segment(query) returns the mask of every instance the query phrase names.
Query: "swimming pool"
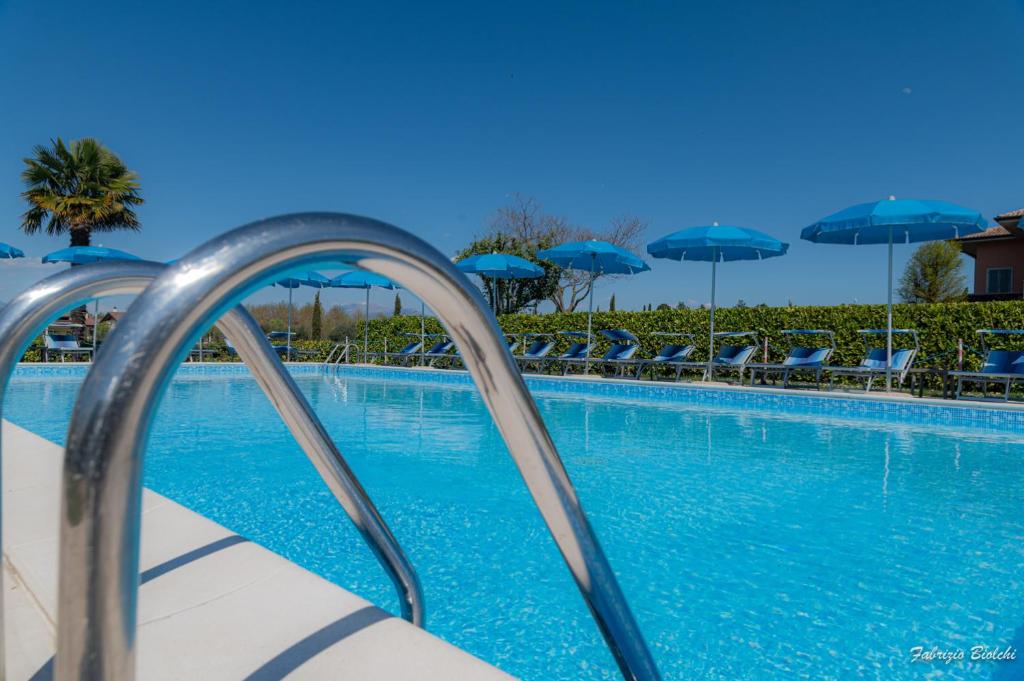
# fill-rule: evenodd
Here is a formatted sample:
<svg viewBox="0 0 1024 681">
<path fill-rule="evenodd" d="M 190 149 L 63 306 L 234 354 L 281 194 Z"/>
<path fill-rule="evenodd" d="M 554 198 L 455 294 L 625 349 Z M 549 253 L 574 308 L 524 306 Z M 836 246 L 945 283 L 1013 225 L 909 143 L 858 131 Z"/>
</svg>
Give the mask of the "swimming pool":
<svg viewBox="0 0 1024 681">
<path fill-rule="evenodd" d="M 1024 430 L 1020 413 L 720 391 L 537 380 L 530 384 L 584 504 L 666 678 L 924 678 L 1019 678 L 1013 664 L 911 662 L 913 647 L 956 649 L 976 645 L 1024 647 L 1024 585 L 1016 573 L 1023 553 Z M 333 377 L 302 366 L 295 377 L 417 567 L 424 584 L 429 630 L 523 678 L 617 679 L 615 667 L 475 390 L 457 373 L 347 370 Z M 167 394 L 147 453 L 145 484 L 392 611 L 398 609 L 392 586 L 255 384 L 239 367 L 183 368 Z M 60 443 L 82 369 L 20 369 L 5 402 L 7 418 Z"/>
</svg>

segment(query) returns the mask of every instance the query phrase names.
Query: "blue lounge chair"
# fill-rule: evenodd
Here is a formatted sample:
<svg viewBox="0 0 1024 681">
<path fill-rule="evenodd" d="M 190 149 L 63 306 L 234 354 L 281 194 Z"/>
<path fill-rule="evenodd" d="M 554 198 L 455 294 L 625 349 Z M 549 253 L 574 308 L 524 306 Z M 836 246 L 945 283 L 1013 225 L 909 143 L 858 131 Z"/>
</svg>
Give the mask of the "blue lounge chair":
<svg viewBox="0 0 1024 681">
<path fill-rule="evenodd" d="M 743 331 L 739 332 L 719 332 L 714 334 L 714 340 L 723 341 L 711 362 L 702 362 L 688 361 L 679 363 L 679 372 L 677 376 L 685 369 L 699 369 L 703 372 L 702 381 L 712 380 L 715 371 L 737 371 L 741 384 L 743 380 L 743 373 L 747 364 L 754 355 L 757 349 L 757 333 L 752 331 Z M 751 339 L 745 344 L 741 344 L 734 341 L 745 339 Z M 733 340 L 734 342 L 723 342 Z"/>
<path fill-rule="evenodd" d="M 695 349 L 694 338 L 693 334 L 687 333 L 663 332 L 653 332 L 651 336 L 662 337 L 676 337 L 688 339 L 688 343 L 671 343 L 664 345 L 654 357 L 648 359 L 632 360 L 637 367 L 636 378 L 640 379 L 644 369 L 650 367 L 652 380 L 654 379 L 656 367 L 663 366 L 676 367 L 675 379 L 678 381 L 685 364 Z"/>
<path fill-rule="evenodd" d="M 715 338 L 724 341 L 733 341 L 722 343 L 711 364 L 706 371 L 707 375 L 706 380 L 713 380 L 715 371 L 724 372 L 737 371 L 739 382 L 743 383 L 743 374 L 747 365 L 754 356 L 758 348 L 758 342 L 757 333 L 753 331 L 746 332 L 721 332 L 715 334 Z M 746 343 L 738 343 L 744 339 L 748 339 Z"/>
<path fill-rule="evenodd" d="M 592 346 L 587 340 L 587 333 L 579 331 L 561 331 L 557 334 L 572 338 L 581 338 L 581 341 L 574 341 L 566 351 L 550 360 L 560 362 L 574 362 L 588 358 L 591 350 Z M 563 369 L 563 375 L 566 373 Z"/>
<path fill-rule="evenodd" d="M 77 337 L 72 334 L 48 332 L 44 334 L 44 350 L 43 348 L 44 361 L 49 362 L 51 354 L 59 356 L 61 362 L 64 362 L 66 356 L 70 355 L 73 361 L 77 358 L 83 356 L 91 360 L 93 351 L 92 347 L 85 347 L 80 345 Z"/>
<path fill-rule="evenodd" d="M 538 371 L 542 368 L 545 361 L 550 352 L 555 346 L 555 342 L 551 334 L 522 334 L 524 341 L 530 343 L 528 347 L 524 350 L 523 354 L 515 357 L 522 371 L 526 371 L 532 363 L 537 366 Z M 529 338 L 535 338 L 531 342 Z"/>
<path fill-rule="evenodd" d="M 985 358 L 981 371 L 953 371 L 948 374 L 957 378 L 956 399 L 964 399 L 962 393 L 964 383 L 978 383 L 981 387 L 983 399 L 988 399 L 988 386 L 995 383 L 1003 385 L 1003 400 L 1008 402 L 1013 381 L 1024 380 L 1024 350 L 991 349 L 987 347 L 986 336 L 1024 336 L 1024 330 L 983 329 L 977 331 Z"/>
<path fill-rule="evenodd" d="M 413 358 L 418 357 L 423 347 L 423 343 L 420 339 L 420 334 L 414 333 L 406 333 L 405 336 L 412 338 L 402 349 L 396 352 L 369 353 L 373 357 L 379 357 L 383 359 L 385 364 L 391 359 L 395 359 L 399 365 L 407 366 Z"/>
<path fill-rule="evenodd" d="M 800 372 L 814 372 L 816 385 L 820 390 L 822 373 L 826 362 L 830 359 L 836 347 L 834 333 L 828 330 L 813 330 L 789 329 L 781 331 L 783 334 L 799 339 L 813 337 L 828 340 L 829 345 L 805 346 L 794 343 L 790 348 L 786 358 L 780 363 L 749 363 L 747 367 L 751 373 L 751 385 L 753 386 L 759 373 L 766 379 L 771 376 L 781 375 L 783 382 L 783 388 L 787 388 L 792 374 Z"/>
<path fill-rule="evenodd" d="M 445 359 L 451 359 L 453 356 L 451 352 L 455 346 L 453 341 L 445 335 L 440 334 L 441 339 L 422 355 L 427 366 L 435 366 L 438 361 Z"/>
<path fill-rule="evenodd" d="M 885 336 L 887 332 L 885 329 L 868 329 L 859 331 L 865 342 L 865 355 L 859 365 L 854 367 L 826 366 L 824 370 L 830 372 L 829 390 L 833 390 L 835 378 L 839 376 L 847 376 L 865 380 L 865 392 L 869 392 L 875 378 L 886 376 L 886 365 L 887 351 L 886 347 L 873 346 L 872 341 Z M 897 380 L 897 386 L 901 386 L 911 369 L 919 349 L 919 342 L 916 329 L 894 329 L 892 335 L 912 340 L 913 347 L 893 348 L 892 355 L 892 374 Z"/>
<path fill-rule="evenodd" d="M 640 347 L 638 338 L 628 330 L 622 329 L 606 329 L 598 332 L 610 341 L 611 345 L 600 359 L 564 359 L 563 374 L 567 373 L 571 366 L 591 364 L 606 374 L 609 368 L 613 375 L 618 375 L 623 371 L 623 367 L 627 365 L 632 366 L 632 359 Z"/>
<path fill-rule="evenodd" d="M 289 335 L 294 339 L 296 332 L 280 331 L 274 331 L 267 334 L 267 338 L 270 342 L 272 347 L 282 359 L 288 359 L 289 351 L 289 347 L 291 356 L 296 357 L 307 356 L 315 353 L 308 351 L 301 351 L 295 348 L 294 345 L 289 346 Z"/>
<path fill-rule="evenodd" d="M 508 350 L 513 356 L 515 358 L 514 354 L 519 345 L 518 341 L 514 339 L 514 335 L 510 335 L 506 340 L 506 345 Z M 465 366 L 460 352 L 457 348 L 451 360 L 450 368 L 455 368 L 458 366 Z"/>
</svg>

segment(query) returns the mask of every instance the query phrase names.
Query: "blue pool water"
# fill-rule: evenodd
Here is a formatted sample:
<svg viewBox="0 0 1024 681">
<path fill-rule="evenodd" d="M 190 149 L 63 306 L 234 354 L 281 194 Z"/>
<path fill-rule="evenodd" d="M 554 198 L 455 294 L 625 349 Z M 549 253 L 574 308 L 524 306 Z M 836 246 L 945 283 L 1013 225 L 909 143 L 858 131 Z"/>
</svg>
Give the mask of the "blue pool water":
<svg viewBox="0 0 1024 681">
<path fill-rule="evenodd" d="M 730 402 L 724 406 L 561 394 L 540 389 L 535 395 L 575 484 L 666 678 L 753 679 L 812 678 L 949 678 L 1014 679 L 1024 677 L 1024 658 L 1015 664 L 910 662 L 913 646 L 946 649 L 1014 645 L 1024 655 L 1024 465 L 1024 435 L 984 429 L 779 412 Z M 618 674 L 478 395 L 473 388 L 405 379 L 308 374 L 295 377 L 421 573 L 431 631 L 514 674 L 529 679 L 612 679 Z M 188 375 L 175 380 L 163 405 L 146 457 L 145 482 L 150 487 L 393 611 L 397 609 L 393 588 L 250 377 Z M 79 376 L 21 376 L 9 387 L 6 418 L 61 443 Z"/>
</svg>

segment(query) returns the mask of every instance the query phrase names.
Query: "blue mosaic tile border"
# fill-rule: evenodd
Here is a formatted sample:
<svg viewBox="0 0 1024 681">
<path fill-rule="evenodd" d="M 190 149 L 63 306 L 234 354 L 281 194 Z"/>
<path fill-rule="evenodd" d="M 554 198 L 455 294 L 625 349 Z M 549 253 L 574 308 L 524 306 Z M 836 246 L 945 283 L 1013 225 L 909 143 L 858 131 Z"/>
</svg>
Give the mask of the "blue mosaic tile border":
<svg viewBox="0 0 1024 681">
<path fill-rule="evenodd" d="M 852 418 L 919 425 L 936 425 L 970 429 L 981 429 L 1024 434 L 1024 407 L 1008 408 L 978 403 L 951 402 L 947 404 L 928 401 L 823 395 L 766 390 L 750 390 L 723 388 L 693 384 L 571 379 L 567 380 L 526 375 L 526 382 L 531 391 L 540 394 L 568 394 L 649 402 L 683 404 L 730 409 L 747 409 L 759 411 L 848 419 Z M 358 378 L 372 378 L 455 385 L 472 385 L 472 380 L 466 372 L 409 370 L 348 366 L 338 367 L 338 374 Z"/>
<path fill-rule="evenodd" d="M 683 404 L 825 417 L 867 419 L 895 423 L 944 426 L 1024 434 L 1024 407 L 1009 408 L 976 403 L 943 402 L 840 396 L 827 396 L 804 392 L 797 393 L 777 391 L 732 389 L 688 384 L 547 378 L 527 375 L 526 382 L 531 391 L 541 394 L 579 395 L 647 402 Z M 473 386 L 472 380 L 465 371 L 416 370 L 382 367 L 342 366 L 337 367 L 337 374 L 354 378 L 394 380 L 424 384 Z M 19 364 L 14 377 L 84 376 L 88 368 L 86 364 L 51 364 Z M 196 364 L 184 363 L 175 374 L 180 377 L 194 376 L 249 375 L 247 367 L 240 363 L 218 363 Z M 324 372 L 322 365 L 310 363 L 294 363 L 287 366 L 293 375 L 314 375 Z"/>
</svg>

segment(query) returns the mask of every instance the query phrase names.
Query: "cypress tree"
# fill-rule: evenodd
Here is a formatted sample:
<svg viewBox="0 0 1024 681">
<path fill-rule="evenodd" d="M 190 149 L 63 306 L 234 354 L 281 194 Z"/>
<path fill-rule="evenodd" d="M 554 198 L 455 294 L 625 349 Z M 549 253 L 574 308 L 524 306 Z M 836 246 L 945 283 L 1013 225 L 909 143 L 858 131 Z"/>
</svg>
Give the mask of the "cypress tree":
<svg viewBox="0 0 1024 681">
<path fill-rule="evenodd" d="M 322 321 L 323 311 L 320 299 L 320 292 L 317 291 L 314 299 L 311 324 L 311 338 L 314 340 L 320 340 L 322 337 Z"/>
</svg>

